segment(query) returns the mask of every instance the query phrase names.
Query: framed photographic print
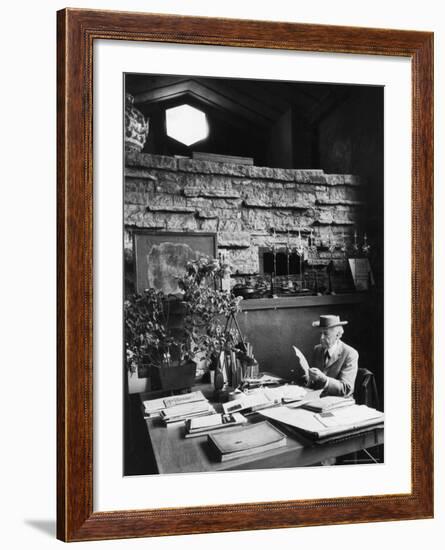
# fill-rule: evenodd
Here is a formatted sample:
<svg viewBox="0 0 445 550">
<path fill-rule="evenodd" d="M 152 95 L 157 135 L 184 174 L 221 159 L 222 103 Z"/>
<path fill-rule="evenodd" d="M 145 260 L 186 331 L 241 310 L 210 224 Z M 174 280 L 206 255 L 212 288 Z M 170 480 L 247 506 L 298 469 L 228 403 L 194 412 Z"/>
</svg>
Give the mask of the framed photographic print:
<svg viewBox="0 0 445 550">
<path fill-rule="evenodd" d="M 58 537 L 64 541 L 105 539 L 433 517 L 432 378 L 432 172 L 433 38 L 432 33 L 65 9 L 58 14 Z"/>
</svg>

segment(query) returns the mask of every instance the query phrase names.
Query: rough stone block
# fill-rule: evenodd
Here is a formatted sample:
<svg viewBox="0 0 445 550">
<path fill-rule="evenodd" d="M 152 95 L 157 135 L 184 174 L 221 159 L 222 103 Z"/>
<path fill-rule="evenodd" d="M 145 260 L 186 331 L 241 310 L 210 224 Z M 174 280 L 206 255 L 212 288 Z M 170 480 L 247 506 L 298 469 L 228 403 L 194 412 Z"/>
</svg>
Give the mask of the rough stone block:
<svg viewBox="0 0 445 550">
<path fill-rule="evenodd" d="M 269 232 L 273 230 L 278 231 L 285 232 L 289 229 L 291 231 L 297 231 L 302 228 L 308 227 L 313 223 L 314 218 L 310 211 L 305 211 L 301 213 L 287 211 L 283 210 L 251 209 L 247 209 L 242 212 L 242 219 L 245 229 L 251 231 L 264 231 Z"/>
<path fill-rule="evenodd" d="M 310 192 L 301 193 L 293 189 L 279 189 L 274 188 L 263 191 L 249 190 L 243 193 L 244 198 L 243 205 L 249 208 L 255 207 L 258 208 L 286 208 L 298 210 L 303 210 L 312 206 L 315 201 L 315 194 Z"/>
<path fill-rule="evenodd" d="M 159 212 L 178 212 L 191 213 L 195 212 L 195 208 L 188 206 L 185 197 L 168 194 L 156 194 L 151 197 L 147 207 L 150 211 Z"/>
<path fill-rule="evenodd" d="M 232 274 L 240 273 L 245 274 L 253 274 L 259 272 L 259 264 L 258 251 L 256 247 L 250 247 L 252 248 L 240 249 L 224 249 L 229 263 L 232 269 Z"/>
<path fill-rule="evenodd" d="M 238 198 L 234 199 L 213 198 L 211 201 L 212 206 L 217 209 L 229 209 L 240 208 L 242 204 L 242 200 Z"/>
<path fill-rule="evenodd" d="M 239 193 L 233 189 L 230 179 L 219 177 L 200 176 L 189 180 L 188 181 L 184 188 L 184 195 L 189 197 L 222 198 L 224 199 L 239 198 Z"/>
<path fill-rule="evenodd" d="M 133 205 L 124 205 L 124 222 L 126 225 L 156 229 L 173 230 L 192 231 L 198 228 L 196 219 L 193 214 L 170 213 L 154 212 L 149 211 L 144 207 Z"/>
<path fill-rule="evenodd" d="M 126 153 L 125 162 L 127 166 L 149 168 L 156 168 L 166 170 L 177 170 L 178 164 L 178 160 L 169 156 L 155 155 L 150 154 L 131 151 Z"/>
<path fill-rule="evenodd" d="M 187 205 L 191 207 L 195 208 L 195 210 L 207 209 L 211 209 L 212 207 L 212 202 L 211 200 L 199 197 L 187 197 L 186 200 Z"/>
<path fill-rule="evenodd" d="M 246 169 L 247 167 L 243 165 L 238 165 L 205 161 L 201 161 L 189 159 L 178 159 L 178 169 L 185 172 L 204 174 L 216 174 L 232 176 L 238 176 L 242 177 L 247 174 Z"/>
<path fill-rule="evenodd" d="M 233 233 L 238 232 L 242 232 L 243 230 L 243 224 L 241 220 L 242 219 L 237 219 L 232 218 L 228 219 L 220 219 L 219 226 L 219 231 L 222 232 L 231 232 Z"/>
<path fill-rule="evenodd" d="M 185 214 L 173 213 L 171 214 L 157 214 L 158 218 L 164 222 L 166 230 L 185 231 L 195 231 L 199 229 L 197 221 L 193 214 Z"/>
<path fill-rule="evenodd" d="M 126 166 L 124 169 L 124 176 L 127 178 L 136 178 L 155 181 L 157 180 L 156 175 L 152 173 L 152 171 L 148 169 L 144 168 L 134 168 Z"/>
<path fill-rule="evenodd" d="M 218 229 L 218 220 L 216 219 L 200 219 L 199 218 L 198 223 L 199 230 L 207 232 L 214 232 L 216 233 Z"/>
<path fill-rule="evenodd" d="M 360 177 L 352 175 L 334 174 L 326 174 L 325 177 L 327 185 L 335 186 L 336 185 L 345 185 L 356 186 L 360 185 Z"/>
<path fill-rule="evenodd" d="M 213 210 L 200 210 L 196 212 L 196 217 L 200 219 L 218 219 L 218 213 L 216 210 L 212 209 Z"/>
<path fill-rule="evenodd" d="M 326 206 L 362 206 L 366 203 L 363 201 L 352 200 L 344 199 L 317 199 L 316 203 L 317 205 Z"/>
<path fill-rule="evenodd" d="M 241 218 L 241 210 L 229 209 L 211 209 L 214 210 L 219 220 L 224 221 L 226 221 L 239 222 Z M 241 224 L 240 227 L 241 229 Z"/>
<path fill-rule="evenodd" d="M 315 192 L 317 201 L 321 201 L 327 204 L 334 204 L 335 202 L 340 203 L 346 201 L 355 201 L 359 200 L 359 194 L 360 188 L 357 186 L 343 186 L 319 187 L 318 185 Z"/>
<path fill-rule="evenodd" d="M 134 204 L 145 205 L 153 194 L 154 190 L 154 182 L 149 180 L 143 180 L 139 179 L 127 178 L 125 181 L 124 195 L 124 199 L 126 204 Z"/>
<path fill-rule="evenodd" d="M 218 246 L 224 247 L 243 248 L 250 246 L 250 234 L 247 232 L 240 232 L 222 231 L 218 231 Z"/>
<path fill-rule="evenodd" d="M 160 229 L 164 228 L 164 224 L 157 218 L 155 214 L 151 213 L 146 210 L 145 206 L 129 205 L 124 205 L 124 224 L 132 226 L 143 227 L 154 229 Z"/>
<path fill-rule="evenodd" d="M 174 176 L 175 174 L 167 172 L 168 177 L 162 178 L 157 178 L 157 182 L 156 191 L 171 194 L 181 194 L 183 186 L 179 178 L 171 177 L 169 176 Z"/>
<path fill-rule="evenodd" d="M 143 178 L 139 178 L 127 177 L 124 184 L 125 186 L 124 191 L 125 193 L 130 192 L 147 193 L 151 193 L 155 191 L 155 185 L 154 181 Z"/>
</svg>

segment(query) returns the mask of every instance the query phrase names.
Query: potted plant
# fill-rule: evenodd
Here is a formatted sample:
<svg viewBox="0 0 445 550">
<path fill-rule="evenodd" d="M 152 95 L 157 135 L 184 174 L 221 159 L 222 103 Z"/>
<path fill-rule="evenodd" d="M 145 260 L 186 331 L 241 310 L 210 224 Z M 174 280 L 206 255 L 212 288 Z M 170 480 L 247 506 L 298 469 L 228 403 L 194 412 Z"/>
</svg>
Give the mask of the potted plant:
<svg viewBox="0 0 445 550">
<path fill-rule="evenodd" d="M 141 295 L 135 294 L 129 297 L 124 303 L 125 317 L 126 357 L 127 367 L 130 372 L 135 372 L 139 365 L 149 365 L 152 382 L 152 389 L 181 389 L 189 387 L 193 384 L 196 373 L 196 361 L 205 359 L 212 369 L 218 369 L 221 354 L 235 347 L 239 342 L 239 332 L 229 328 L 228 319 L 240 310 L 240 298 L 220 288 L 221 277 L 227 273 L 227 265 L 212 259 L 202 258 L 186 264 L 184 275 L 177 280 L 182 294 L 179 300 L 182 306 L 180 327 L 171 322 L 170 310 L 173 304 L 177 307 L 178 303 L 173 301 L 162 292 L 149 288 Z"/>
<path fill-rule="evenodd" d="M 230 291 L 222 290 L 221 281 L 226 275 L 229 268 L 226 263 L 204 257 L 187 263 L 185 275 L 178 280 L 178 285 L 183 293 L 182 299 L 184 306 L 184 328 L 187 348 L 193 356 L 205 357 L 211 370 L 217 370 L 221 368 L 221 355 L 239 346 L 240 331 L 230 328 L 230 319 L 235 317 L 240 310 L 241 297 L 235 297 Z"/>
<path fill-rule="evenodd" d="M 126 362 L 129 373 L 134 373 L 140 364 L 149 367 L 152 389 L 177 390 L 191 387 L 195 381 L 196 365 L 187 349 L 186 342 L 181 332 L 170 325 L 170 312 L 171 300 L 162 292 L 149 288 L 142 294 L 135 294 L 128 297 L 124 304 L 125 320 Z"/>
</svg>

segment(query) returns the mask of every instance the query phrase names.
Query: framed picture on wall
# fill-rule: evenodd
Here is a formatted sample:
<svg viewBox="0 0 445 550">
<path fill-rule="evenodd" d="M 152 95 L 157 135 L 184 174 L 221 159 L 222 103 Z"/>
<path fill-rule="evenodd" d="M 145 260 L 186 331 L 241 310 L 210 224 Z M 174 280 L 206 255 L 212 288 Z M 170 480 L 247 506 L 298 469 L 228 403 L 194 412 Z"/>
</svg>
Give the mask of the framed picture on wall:
<svg viewBox="0 0 445 550">
<path fill-rule="evenodd" d="M 142 293 L 144 289 L 151 288 L 162 291 L 166 294 L 177 294 L 179 291 L 177 279 L 181 276 L 186 264 L 201 257 L 214 258 L 216 251 L 216 235 L 205 233 L 194 234 L 165 232 L 161 233 L 142 231 L 133 231 L 133 243 L 136 279 L 136 291 Z"/>
<path fill-rule="evenodd" d="M 66 9 L 58 13 L 58 414 L 58 537 L 63 540 L 87 540 L 432 517 L 432 379 L 432 33 Z M 216 364 L 228 377 L 219 388 L 197 356 L 202 346 L 194 345 L 193 384 L 184 391 L 148 395 L 128 392 L 128 344 L 143 338 L 151 363 L 160 358 L 166 375 L 189 362 L 179 341 L 213 344 L 220 333 L 223 356 L 215 352 Z M 380 424 L 368 418 L 356 425 L 312 403 L 325 395 L 350 407 L 362 407 L 352 382 L 336 379 L 335 388 L 347 388 L 343 395 L 327 394 L 339 344 L 325 343 L 330 328 L 341 339 L 339 328 L 376 384 Z M 325 468 L 351 453 L 385 445 L 377 459 L 348 468 Z M 244 392 L 246 380 L 257 381 L 270 403 L 264 409 L 257 400 L 244 408 L 242 400 L 259 394 Z M 364 292 L 357 292 L 348 265 L 371 265 Z M 185 310 L 190 318 L 198 311 L 208 324 L 183 326 L 187 293 L 198 296 L 198 307 Z M 294 383 L 292 366 L 296 361 L 312 381 L 309 387 Z M 146 311 L 162 314 L 168 305 L 169 322 L 146 321 Z M 304 366 L 304 358 L 314 346 L 320 363 Z M 220 307 L 223 329 L 207 330 Z M 139 442 L 151 440 L 152 455 L 140 455 Z M 192 407 L 194 413 L 183 421 L 177 407 Z M 226 345 L 230 327 L 238 340 L 232 347 Z M 131 480 L 138 474 L 137 492 Z"/>
</svg>

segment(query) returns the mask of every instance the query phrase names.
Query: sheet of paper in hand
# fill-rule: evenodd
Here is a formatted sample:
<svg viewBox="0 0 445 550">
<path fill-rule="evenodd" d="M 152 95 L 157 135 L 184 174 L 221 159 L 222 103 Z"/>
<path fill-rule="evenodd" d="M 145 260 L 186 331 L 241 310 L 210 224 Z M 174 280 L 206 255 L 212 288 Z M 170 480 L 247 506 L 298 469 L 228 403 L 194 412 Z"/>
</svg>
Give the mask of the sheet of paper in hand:
<svg viewBox="0 0 445 550">
<path fill-rule="evenodd" d="M 297 358 L 297 362 L 305 372 L 306 375 L 309 375 L 309 365 L 304 355 L 296 346 L 292 346 L 293 349 Z"/>
</svg>

